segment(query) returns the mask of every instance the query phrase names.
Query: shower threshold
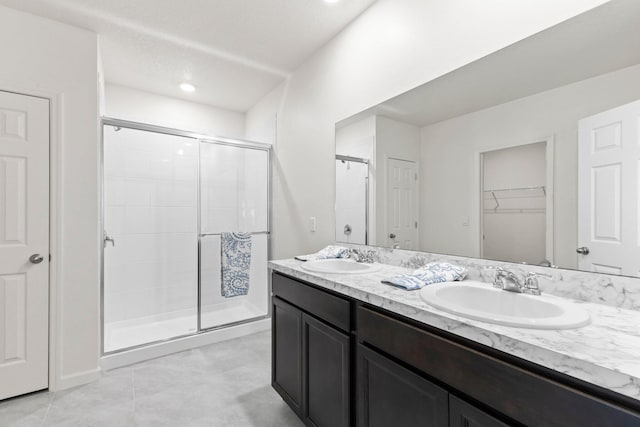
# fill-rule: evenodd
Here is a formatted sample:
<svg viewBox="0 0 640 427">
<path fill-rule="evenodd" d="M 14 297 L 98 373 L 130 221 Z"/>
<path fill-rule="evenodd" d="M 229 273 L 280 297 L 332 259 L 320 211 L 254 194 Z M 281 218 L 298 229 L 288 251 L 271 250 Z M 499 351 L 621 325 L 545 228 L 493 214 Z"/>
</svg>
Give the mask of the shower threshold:
<svg viewBox="0 0 640 427">
<path fill-rule="evenodd" d="M 197 311 L 193 309 L 187 309 L 164 314 L 115 322 L 105 323 L 104 334 L 104 353 L 108 353 L 175 338 L 191 335 L 197 333 Z M 254 306 L 248 303 L 241 305 L 229 305 L 219 304 L 202 307 L 201 329 L 205 330 L 252 319 L 263 317 L 267 315 L 266 310 Z"/>
</svg>

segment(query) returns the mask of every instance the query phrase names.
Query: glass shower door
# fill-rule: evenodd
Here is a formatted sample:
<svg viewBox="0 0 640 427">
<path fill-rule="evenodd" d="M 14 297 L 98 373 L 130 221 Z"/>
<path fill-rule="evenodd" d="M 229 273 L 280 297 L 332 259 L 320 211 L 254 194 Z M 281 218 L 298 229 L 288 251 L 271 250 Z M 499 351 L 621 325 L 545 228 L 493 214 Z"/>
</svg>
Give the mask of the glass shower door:
<svg viewBox="0 0 640 427">
<path fill-rule="evenodd" d="M 198 141 L 194 139 L 135 129 L 104 125 L 104 227 L 106 236 L 104 252 L 103 313 L 104 318 L 103 351 L 107 353 L 197 332 L 197 232 Z"/>
<path fill-rule="evenodd" d="M 267 271 L 268 243 L 269 151 L 265 149 L 201 141 L 200 150 L 200 222 L 201 226 L 200 243 L 200 255 L 201 329 L 208 329 L 266 316 L 268 312 L 268 275 Z M 240 271 L 240 285 L 247 288 L 246 294 L 229 293 L 228 288 L 230 279 L 223 280 L 223 262 L 233 256 L 244 256 L 246 272 Z M 232 232 L 241 233 L 240 237 L 251 240 L 243 254 L 225 253 L 222 243 L 223 234 Z"/>
</svg>

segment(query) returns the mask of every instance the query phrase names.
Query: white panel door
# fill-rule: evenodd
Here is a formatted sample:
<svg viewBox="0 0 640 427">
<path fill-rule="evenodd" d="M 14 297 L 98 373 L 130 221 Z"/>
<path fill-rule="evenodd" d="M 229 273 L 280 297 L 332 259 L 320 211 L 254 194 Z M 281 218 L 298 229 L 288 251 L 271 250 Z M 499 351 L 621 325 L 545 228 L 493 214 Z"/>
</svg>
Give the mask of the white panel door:
<svg viewBox="0 0 640 427">
<path fill-rule="evenodd" d="M 640 275 L 640 244 L 639 207 L 640 175 L 638 170 L 640 166 L 640 100 L 581 120 L 579 124 L 579 245 L 578 265 L 581 270 L 636 276 Z"/>
<path fill-rule="evenodd" d="M 387 241 L 389 246 L 396 245 L 403 249 L 418 249 L 418 226 L 417 219 L 418 215 L 417 198 L 417 168 L 415 162 L 389 158 L 387 162 L 387 204 Z"/>
<path fill-rule="evenodd" d="M 48 388 L 48 306 L 49 222 L 49 102 L 44 99 L 0 91 L 0 399 Z"/>
</svg>

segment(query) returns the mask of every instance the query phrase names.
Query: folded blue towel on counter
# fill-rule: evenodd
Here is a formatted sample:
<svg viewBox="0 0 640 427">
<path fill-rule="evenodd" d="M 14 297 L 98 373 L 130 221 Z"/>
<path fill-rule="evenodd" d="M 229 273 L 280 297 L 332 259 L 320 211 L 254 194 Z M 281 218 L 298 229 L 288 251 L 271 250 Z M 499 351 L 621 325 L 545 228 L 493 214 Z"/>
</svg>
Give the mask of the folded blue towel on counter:
<svg viewBox="0 0 640 427">
<path fill-rule="evenodd" d="M 434 283 L 438 283 L 463 280 L 466 276 L 467 272 L 466 268 L 449 263 L 437 262 L 431 262 L 409 274 L 403 274 L 391 277 L 381 282 L 409 290 L 415 290 Z"/>
<path fill-rule="evenodd" d="M 295 256 L 295 260 L 296 259 L 303 261 L 308 261 L 325 259 L 340 258 L 348 258 L 350 254 L 350 250 L 345 247 L 333 245 L 330 245 L 316 253 L 307 255 L 303 255 Z"/>
</svg>

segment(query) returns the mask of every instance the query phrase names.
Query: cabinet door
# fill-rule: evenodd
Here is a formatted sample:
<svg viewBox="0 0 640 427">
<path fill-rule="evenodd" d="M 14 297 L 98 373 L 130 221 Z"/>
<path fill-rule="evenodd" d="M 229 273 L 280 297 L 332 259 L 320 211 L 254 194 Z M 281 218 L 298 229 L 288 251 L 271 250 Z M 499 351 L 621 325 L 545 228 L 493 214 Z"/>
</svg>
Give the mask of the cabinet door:
<svg viewBox="0 0 640 427">
<path fill-rule="evenodd" d="M 508 425 L 475 407 L 452 395 L 450 395 L 449 403 L 450 413 L 450 427 L 508 427 Z"/>
<path fill-rule="evenodd" d="M 390 426 L 399 427 L 443 427 L 448 426 L 449 413 L 448 408 L 448 393 L 443 389 L 381 355 L 359 344 L 358 349 L 358 376 L 357 380 L 358 392 L 357 400 L 358 404 L 358 427 L 386 427 Z"/>
<path fill-rule="evenodd" d="M 303 341 L 304 409 L 304 419 L 306 424 L 321 427 L 348 427 L 350 419 L 350 343 L 349 336 L 303 313 Z"/>
<path fill-rule="evenodd" d="M 275 297 L 273 297 L 272 327 L 272 386 L 298 415 L 302 414 L 302 311 Z"/>
</svg>

